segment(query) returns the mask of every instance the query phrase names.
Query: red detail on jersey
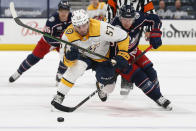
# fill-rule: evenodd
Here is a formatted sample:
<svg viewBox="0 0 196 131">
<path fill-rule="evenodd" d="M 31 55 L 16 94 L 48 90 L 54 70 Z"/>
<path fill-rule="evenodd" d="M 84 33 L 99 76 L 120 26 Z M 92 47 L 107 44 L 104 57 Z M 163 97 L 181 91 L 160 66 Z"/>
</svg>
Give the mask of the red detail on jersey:
<svg viewBox="0 0 196 131">
<path fill-rule="evenodd" d="M 152 29 L 150 33 L 150 37 L 154 38 L 157 37 L 161 37 L 162 35 L 162 31 L 161 33 L 160 29 Z"/>
<path fill-rule="evenodd" d="M 137 62 L 132 65 L 132 69 L 128 74 L 124 74 L 121 72 L 119 71 L 121 70 L 116 70 L 116 72 L 120 73 L 121 76 L 127 80 L 130 81 L 131 78 L 135 71 L 139 68 L 143 68 L 147 65 L 151 63 L 151 62 L 144 54 Z M 142 51 L 138 49 L 136 54 L 135 57 L 136 57 L 142 53 Z M 133 59 L 133 58 L 132 56 L 129 60 L 130 65 L 131 64 Z"/>
<path fill-rule="evenodd" d="M 33 51 L 33 56 L 34 54 L 37 58 L 38 57 L 42 59 L 47 53 L 51 51 L 51 48 L 52 46 L 46 42 L 42 37 L 37 44 Z M 57 48 L 53 48 L 52 50 L 56 49 L 59 53 L 59 47 L 55 47 Z"/>
</svg>

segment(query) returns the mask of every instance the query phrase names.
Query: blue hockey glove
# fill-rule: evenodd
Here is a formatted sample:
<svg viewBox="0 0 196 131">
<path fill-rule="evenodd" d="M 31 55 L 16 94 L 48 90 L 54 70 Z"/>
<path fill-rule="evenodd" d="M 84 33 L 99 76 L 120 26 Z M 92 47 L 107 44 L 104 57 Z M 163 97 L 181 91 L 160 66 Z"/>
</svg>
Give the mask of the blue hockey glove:
<svg viewBox="0 0 196 131">
<path fill-rule="evenodd" d="M 161 38 L 162 32 L 158 29 L 153 29 L 150 33 L 150 43 L 154 49 L 156 49 L 162 45 L 162 41 Z"/>
<path fill-rule="evenodd" d="M 79 55 L 79 53 L 78 48 L 74 47 L 71 47 L 70 50 L 67 51 L 65 56 L 66 56 L 67 59 L 71 61 L 73 61 L 77 59 Z"/>
</svg>

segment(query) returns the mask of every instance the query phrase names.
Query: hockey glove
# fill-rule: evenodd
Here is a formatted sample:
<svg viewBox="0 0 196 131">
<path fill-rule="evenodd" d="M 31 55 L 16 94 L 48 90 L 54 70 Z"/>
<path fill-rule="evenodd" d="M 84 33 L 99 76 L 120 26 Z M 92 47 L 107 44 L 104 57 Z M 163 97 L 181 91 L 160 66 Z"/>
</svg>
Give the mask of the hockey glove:
<svg viewBox="0 0 196 131">
<path fill-rule="evenodd" d="M 79 55 L 79 52 L 77 48 L 75 47 L 71 47 L 70 50 L 67 51 L 65 56 L 66 56 L 67 59 L 71 61 L 73 61 L 77 59 Z"/>
<path fill-rule="evenodd" d="M 156 49 L 162 45 L 162 41 L 161 38 L 162 32 L 158 29 L 153 29 L 150 33 L 150 43 L 154 49 Z"/>
<path fill-rule="evenodd" d="M 116 68 L 117 68 L 121 71 L 123 71 L 121 72 L 126 74 L 130 72 L 129 71 L 133 68 L 131 67 L 133 66 L 129 65 L 128 61 L 130 58 L 130 56 L 127 52 L 123 51 L 119 51 L 115 58 L 114 59 L 116 62 L 116 66 L 115 64 Z"/>
</svg>

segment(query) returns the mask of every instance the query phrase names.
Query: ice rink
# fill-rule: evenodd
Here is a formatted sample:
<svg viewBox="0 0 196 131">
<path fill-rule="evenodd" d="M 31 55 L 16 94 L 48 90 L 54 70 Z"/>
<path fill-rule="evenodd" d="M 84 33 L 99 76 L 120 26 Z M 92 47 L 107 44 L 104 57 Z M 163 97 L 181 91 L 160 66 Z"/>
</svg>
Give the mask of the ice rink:
<svg viewBox="0 0 196 131">
<path fill-rule="evenodd" d="M 8 52 L 1 51 L 0 54 L 0 131 L 61 131 L 74 130 L 87 131 L 121 131 L 125 130 L 130 131 L 154 131 L 187 131 L 189 130 L 196 131 L 196 52 L 148 52 L 147 55 L 153 61 L 154 66 L 158 73 L 162 94 L 172 102 L 173 110 L 171 111 L 166 111 L 158 106 L 151 100 L 143 94 L 143 92 L 136 87 L 130 93 L 128 97 L 124 98 L 119 95 L 120 87 L 120 81 L 117 81 L 117 85 L 115 90 L 109 97 L 108 101 L 104 103 L 99 100 L 97 94 L 79 108 L 72 113 L 68 113 L 57 111 L 51 111 L 50 103 L 56 91 L 55 82 L 55 77 L 59 60 L 58 53 L 54 52 L 49 53 L 43 60 L 26 72 L 15 82 L 10 84 L 8 81 L 9 77 L 13 74 L 22 62 L 30 52 L 16 52 L 12 51 Z M 95 84 L 95 78 L 92 71 L 87 71 L 78 81 L 64 101 L 63 105 L 74 106 L 81 101 L 96 89 Z M 57 122 L 57 117 L 64 117 L 65 121 L 61 123 Z"/>
</svg>

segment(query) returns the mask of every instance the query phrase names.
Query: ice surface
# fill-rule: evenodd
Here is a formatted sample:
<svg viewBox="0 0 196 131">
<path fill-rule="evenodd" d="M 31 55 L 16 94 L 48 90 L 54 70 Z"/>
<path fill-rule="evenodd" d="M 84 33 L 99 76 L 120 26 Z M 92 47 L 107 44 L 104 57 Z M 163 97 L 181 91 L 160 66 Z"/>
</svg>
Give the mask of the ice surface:
<svg viewBox="0 0 196 131">
<path fill-rule="evenodd" d="M 50 101 L 56 92 L 55 81 L 55 77 L 59 60 L 58 53 L 54 52 L 49 53 L 45 58 L 36 65 L 22 75 L 16 82 L 12 83 L 8 82 L 9 77 L 14 73 L 20 64 L 30 52 L 0 52 L 0 131 L 48 131 L 73 130 L 92 131 L 96 130 L 109 131 L 107 130 L 116 131 L 128 130 L 131 131 L 135 130 L 142 131 L 150 131 L 154 130 L 159 131 L 184 131 L 191 130 L 196 131 L 196 67 L 196 52 L 148 52 L 147 54 L 154 64 L 155 69 L 157 70 L 161 87 L 161 90 L 164 96 L 172 101 L 173 111 L 165 111 L 144 95 L 139 89 L 135 87 L 128 97 L 124 98 L 119 95 L 120 87 L 120 81 L 117 82 L 117 86 L 114 92 L 109 96 L 109 100 L 104 103 L 99 100 L 97 94 L 78 109 L 72 113 L 68 113 L 57 111 L 51 111 Z M 96 89 L 94 73 L 91 71 L 87 71 L 78 81 L 64 101 L 63 105 L 74 106 L 81 101 Z M 57 117 L 64 117 L 65 121 L 61 123 L 57 122 Z"/>
</svg>

